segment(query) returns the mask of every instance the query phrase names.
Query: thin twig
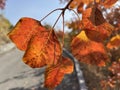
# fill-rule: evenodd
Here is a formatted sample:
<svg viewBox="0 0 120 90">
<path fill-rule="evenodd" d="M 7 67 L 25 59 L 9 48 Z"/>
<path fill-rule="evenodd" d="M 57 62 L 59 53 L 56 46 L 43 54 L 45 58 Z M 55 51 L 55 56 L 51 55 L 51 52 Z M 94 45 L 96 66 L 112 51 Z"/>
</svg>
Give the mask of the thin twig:
<svg viewBox="0 0 120 90">
<path fill-rule="evenodd" d="M 64 13 L 62 14 L 63 20 L 63 33 L 62 44 L 62 49 L 64 46 L 64 37 L 65 39 L 64 30 L 64 26 L 65 22 L 64 17 Z"/>
<path fill-rule="evenodd" d="M 62 8 L 57 8 L 59 9 L 56 9 L 47 14 L 47 15 L 40 20 L 41 23 L 46 17 L 47 17 L 54 12 L 60 10 L 62 10 Z"/>
<path fill-rule="evenodd" d="M 71 1 L 66 5 L 64 9 L 67 10 L 65 9 L 69 9 L 69 5 L 73 2 L 73 0 L 69 0 Z"/>
<path fill-rule="evenodd" d="M 66 10 L 67 9 L 69 9 L 69 5 L 71 4 L 73 0 L 71 0 L 64 8 L 60 8 L 55 10 L 55 11 L 58 10 L 62 10 L 62 11 L 59 16 L 54 25 L 53 24 L 53 29 L 61 16 L 62 15 L 63 17 Z M 50 14 L 54 12 L 54 9 L 52 12 L 47 15 L 46 16 L 46 17 Z"/>
<path fill-rule="evenodd" d="M 54 24 L 52 28 L 53 30 L 55 26 L 60 18 L 62 14 L 61 12 Z"/>
<path fill-rule="evenodd" d="M 72 9 L 69 10 L 72 10 L 77 17 L 78 17 L 78 18 L 80 22 L 80 17 L 76 11 Z"/>
</svg>

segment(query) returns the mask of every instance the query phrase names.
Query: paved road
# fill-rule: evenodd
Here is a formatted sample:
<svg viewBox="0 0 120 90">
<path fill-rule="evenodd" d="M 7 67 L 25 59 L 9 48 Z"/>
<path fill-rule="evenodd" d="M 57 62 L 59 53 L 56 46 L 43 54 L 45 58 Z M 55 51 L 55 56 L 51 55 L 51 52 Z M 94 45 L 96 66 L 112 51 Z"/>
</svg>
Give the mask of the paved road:
<svg viewBox="0 0 120 90">
<path fill-rule="evenodd" d="M 19 50 L 15 48 L 11 50 L 10 51 L 3 54 L 0 54 L 0 90 L 48 90 L 44 88 L 43 87 L 44 77 L 43 72 L 44 74 L 44 68 L 40 69 L 33 69 L 23 63 L 22 60 L 21 60 L 24 53 L 24 52 L 19 51 Z M 65 77 L 61 84 L 54 90 L 80 90 L 78 89 L 79 87 L 75 71 L 73 74 L 67 75 Z"/>
<path fill-rule="evenodd" d="M 43 70 L 39 69 L 33 69 L 23 63 L 22 60 L 21 60 L 24 53 L 20 51 L 19 50 L 14 48 L 15 49 L 13 49 L 10 51 L 6 53 L 0 55 L 0 90 L 24 90 L 28 88 L 32 88 L 30 89 L 32 90 L 32 89 L 37 87 L 37 85 L 41 85 L 42 87 L 43 79 L 43 71 L 45 70 L 41 69 Z"/>
</svg>

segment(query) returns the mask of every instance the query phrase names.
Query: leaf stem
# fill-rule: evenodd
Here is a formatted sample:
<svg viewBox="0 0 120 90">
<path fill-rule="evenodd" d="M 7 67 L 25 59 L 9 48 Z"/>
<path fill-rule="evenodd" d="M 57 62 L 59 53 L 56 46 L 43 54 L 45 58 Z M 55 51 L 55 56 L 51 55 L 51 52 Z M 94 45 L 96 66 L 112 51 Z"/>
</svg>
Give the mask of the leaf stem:
<svg viewBox="0 0 120 90">
<path fill-rule="evenodd" d="M 39 21 L 41 22 L 47 17 L 54 12 L 60 10 L 62 10 L 62 12 L 65 12 L 66 9 L 69 9 L 69 5 L 71 4 L 73 0 L 72 0 L 63 8 L 59 8 L 54 10 L 49 13 Z"/>
<path fill-rule="evenodd" d="M 62 10 L 62 8 L 57 8 L 59 9 L 56 9 L 47 14 L 47 15 L 40 20 L 41 23 L 46 17 L 47 17 L 54 12 L 60 10 Z"/>
<path fill-rule="evenodd" d="M 62 14 L 63 17 L 64 15 L 64 14 L 67 8 L 68 10 L 69 8 L 70 3 L 71 4 L 73 0 L 71 0 L 64 8 L 60 8 L 55 10 L 55 11 L 58 10 L 62 10 L 62 11 L 59 16 L 54 25 L 53 24 L 53 29 L 60 18 Z M 54 10 L 47 15 L 46 16 L 46 17 L 53 12 L 54 12 Z"/>
<path fill-rule="evenodd" d="M 80 22 L 80 17 L 76 11 L 72 9 L 69 10 L 72 10 L 77 17 L 78 17 L 78 18 Z"/>
<path fill-rule="evenodd" d="M 64 30 L 64 26 L 65 22 L 64 17 L 64 13 L 62 14 L 63 22 L 63 32 L 62 43 L 62 50 L 64 46 L 64 37 L 65 39 Z"/>
<path fill-rule="evenodd" d="M 53 30 L 55 26 L 60 18 L 62 14 L 61 12 L 54 24 L 52 28 Z"/>
</svg>

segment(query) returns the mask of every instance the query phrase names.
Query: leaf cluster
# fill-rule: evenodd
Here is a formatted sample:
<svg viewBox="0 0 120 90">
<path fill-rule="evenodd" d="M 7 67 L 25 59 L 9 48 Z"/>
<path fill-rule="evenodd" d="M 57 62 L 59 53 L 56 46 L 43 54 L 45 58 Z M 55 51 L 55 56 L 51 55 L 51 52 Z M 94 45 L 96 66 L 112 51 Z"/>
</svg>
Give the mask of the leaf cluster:
<svg viewBox="0 0 120 90">
<path fill-rule="evenodd" d="M 65 38 L 64 27 L 64 14 L 67 9 L 72 11 L 76 14 L 79 19 L 77 22 L 71 24 L 67 23 L 66 25 L 68 25 L 70 29 L 71 28 L 76 27 L 73 29 L 77 29 L 80 31 L 77 31 L 77 35 L 71 38 L 71 43 L 70 45 L 72 54 L 77 58 L 80 62 L 101 67 L 103 67 L 111 63 L 110 55 L 107 55 L 109 51 L 115 48 L 119 48 L 120 46 L 120 35 L 116 35 L 115 37 L 109 39 L 109 38 L 116 29 L 115 29 L 114 25 L 111 25 L 104 17 L 102 11 L 102 6 L 105 8 L 109 8 L 113 6 L 118 0 L 70 0 L 68 3 L 68 0 L 67 0 L 68 4 L 63 8 L 59 8 L 54 10 L 47 15 L 40 21 L 36 20 L 32 18 L 25 17 L 20 19 L 13 29 L 8 35 L 10 38 L 16 45 L 19 49 L 25 51 L 25 53 L 23 57 L 23 62 L 33 68 L 38 68 L 46 66 L 45 75 L 45 87 L 52 89 L 56 87 L 62 80 L 65 74 L 69 74 L 73 72 L 74 66 L 72 61 L 68 58 L 62 56 L 62 53 L 64 45 Z M 59 16 L 55 23 L 51 29 L 47 28 L 47 30 L 41 23 L 44 19 L 52 13 L 57 10 L 61 10 L 62 11 Z M 63 31 L 56 34 L 54 27 L 61 16 L 63 17 Z M 82 14 L 82 19 L 81 21 L 78 14 Z M 62 38 L 58 40 L 58 36 Z M 76 8 L 77 12 L 73 10 Z M 86 8 L 83 7 L 86 5 Z"/>
</svg>

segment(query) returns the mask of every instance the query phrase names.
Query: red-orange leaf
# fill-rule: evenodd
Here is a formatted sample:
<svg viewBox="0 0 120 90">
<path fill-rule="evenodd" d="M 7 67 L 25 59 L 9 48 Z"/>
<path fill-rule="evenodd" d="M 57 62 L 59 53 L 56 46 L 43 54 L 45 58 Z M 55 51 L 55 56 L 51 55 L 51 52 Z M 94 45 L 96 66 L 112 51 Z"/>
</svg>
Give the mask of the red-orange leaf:
<svg viewBox="0 0 120 90">
<path fill-rule="evenodd" d="M 83 13 L 83 17 L 81 18 L 83 18 L 82 22 L 83 28 L 86 32 L 86 34 L 89 38 L 90 39 L 96 41 L 101 41 L 99 42 L 103 41 L 110 36 L 112 31 L 114 28 L 113 26 L 106 22 L 102 15 L 103 14 L 99 11 L 100 10 L 95 7 L 91 8 L 89 8 L 85 11 Z M 100 15 L 95 15 L 98 11 Z M 98 22 L 99 20 L 99 24 Z"/>
<path fill-rule="evenodd" d="M 105 62 L 108 62 L 109 60 L 107 54 L 107 52 L 106 52 L 103 44 L 99 42 L 91 41 L 86 35 L 84 31 L 81 31 L 81 33 L 73 39 L 73 40 L 71 44 L 71 49 L 74 56 L 81 62 L 83 62 L 89 64 L 101 66 L 105 66 Z"/>
<path fill-rule="evenodd" d="M 31 67 L 34 68 L 38 68 L 45 65 L 45 64 L 49 65 L 53 64 L 57 64 L 60 56 L 61 54 L 61 47 L 59 42 L 53 30 L 51 31 L 43 29 L 40 28 L 42 27 L 38 28 L 39 32 L 37 32 L 37 34 L 32 37 L 29 43 L 28 48 L 25 53 L 24 58 L 23 56 L 23 61 Z"/>
<path fill-rule="evenodd" d="M 120 35 L 115 35 L 117 36 L 112 37 L 109 43 L 107 44 L 107 48 L 111 49 L 118 48 L 120 47 Z"/>
<path fill-rule="evenodd" d="M 117 2 L 119 0 L 102 0 L 104 1 L 100 3 L 105 6 L 107 8 L 111 7 L 111 6 Z"/>
<path fill-rule="evenodd" d="M 62 57 L 62 61 L 55 65 L 52 65 L 47 67 L 45 73 L 45 87 L 52 89 L 55 88 L 59 83 L 60 85 L 60 83 L 62 80 L 65 74 L 69 74 L 73 72 L 73 67 L 74 69 L 73 63 L 70 59 L 69 61 L 69 58 Z"/>
<path fill-rule="evenodd" d="M 94 2 L 94 0 L 73 0 L 71 4 L 68 6 L 73 9 L 77 7 L 82 3 L 85 5 L 86 5 L 90 4 Z M 100 1 L 101 0 L 96 0 L 96 3 L 99 3 Z"/>
<path fill-rule="evenodd" d="M 40 22 L 34 19 L 26 17 L 22 18 L 21 18 L 10 33 L 8 34 L 10 38 L 16 45 L 20 50 L 26 50 L 27 48 L 28 43 L 31 38 L 34 34 L 38 32 L 38 30 L 36 29 L 39 25 L 39 28 L 43 29 L 41 28 L 43 28 L 40 23 Z"/>
</svg>

